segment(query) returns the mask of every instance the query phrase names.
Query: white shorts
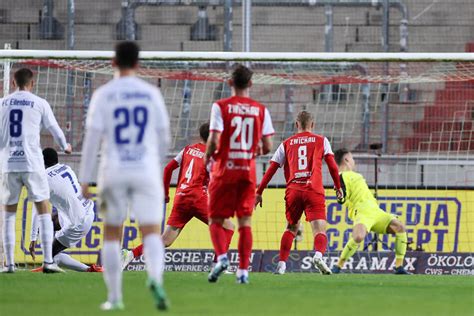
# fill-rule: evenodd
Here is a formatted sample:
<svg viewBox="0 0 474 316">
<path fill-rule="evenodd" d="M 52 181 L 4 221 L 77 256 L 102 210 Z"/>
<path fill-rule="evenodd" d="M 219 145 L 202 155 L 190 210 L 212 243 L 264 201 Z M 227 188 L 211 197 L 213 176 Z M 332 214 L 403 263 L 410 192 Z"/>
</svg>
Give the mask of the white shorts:
<svg viewBox="0 0 474 316">
<path fill-rule="evenodd" d="M 156 225 L 161 224 L 163 217 L 163 211 L 164 198 L 163 187 L 161 179 L 146 177 L 140 177 L 125 173 L 121 173 L 123 174 L 107 177 L 102 181 L 99 177 L 98 186 L 98 194 L 100 211 L 104 219 L 104 223 L 113 226 L 121 226 L 126 219 L 130 211 L 134 216 L 140 225 Z"/>
<path fill-rule="evenodd" d="M 46 173 L 44 172 L 10 172 L 2 174 L 1 181 L 1 203 L 5 205 L 13 205 L 18 203 L 22 188 L 24 186 L 26 187 L 28 194 L 28 199 L 33 202 L 40 202 L 49 199 L 50 196 Z"/>
<path fill-rule="evenodd" d="M 65 227 L 55 233 L 55 238 L 64 246 L 69 248 L 73 247 L 86 236 L 89 232 L 93 223 L 94 219 L 94 212 L 92 207 L 87 213 L 85 219 L 84 217 L 83 222 L 75 226 L 71 226 Z"/>
</svg>

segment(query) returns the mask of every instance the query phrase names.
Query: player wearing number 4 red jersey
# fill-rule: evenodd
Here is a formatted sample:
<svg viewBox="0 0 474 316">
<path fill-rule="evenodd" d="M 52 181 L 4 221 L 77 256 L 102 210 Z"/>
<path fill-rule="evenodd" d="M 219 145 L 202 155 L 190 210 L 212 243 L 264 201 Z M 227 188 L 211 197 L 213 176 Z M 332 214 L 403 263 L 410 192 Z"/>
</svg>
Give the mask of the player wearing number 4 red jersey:
<svg viewBox="0 0 474 316">
<path fill-rule="evenodd" d="M 289 256 L 292 244 L 297 233 L 303 211 L 313 230 L 315 254 L 313 258 L 313 263 L 322 274 L 332 274 L 330 270 L 322 259 L 322 257 L 326 250 L 327 242 L 326 229 L 325 194 L 322 179 L 322 160 L 324 159 L 327 164 L 337 191 L 338 198 L 342 198 L 343 194 L 338 174 L 338 170 L 328 138 L 312 133 L 314 122 L 312 115 L 306 111 L 302 111 L 297 115 L 296 126 L 299 133 L 287 139 L 279 146 L 271 160 L 270 167 L 265 174 L 257 191 L 256 205 L 262 206 L 262 193 L 278 168 L 283 167 L 287 184 L 285 193 L 287 228 L 282 237 L 281 241 L 279 262 L 275 274 L 284 274 L 286 269 L 286 262 Z"/>
<path fill-rule="evenodd" d="M 204 159 L 207 139 L 209 135 L 209 123 L 202 124 L 199 130 L 201 142 L 187 146 L 173 159 L 165 166 L 163 178 L 165 195 L 165 202 L 169 203 L 169 188 L 173 171 L 179 168 L 179 173 L 177 187 L 172 211 L 168 219 L 166 227 L 162 237 L 165 247 L 169 247 L 175 241 L 186 224 L 194 217 L 208 225 L 208 196 L 207 189 L 209 181 L 209 174 L 205 165 Z M 143 246 L 142 244 L 131 250 L 122 249 L 122 264 L 123 270 L 135 258 L 140 257 L 143 253 Z M 234 232 L 234 224 L 227 218 L 223 225 L 227 239 L 227 250 L 229 246 Z"/>
<path fill-rule="evenodd" d="M 217 264 L 208 276 L 209 282 L 216 282 L 221 273 L 228 267 L 229 261 L 227 257 L 226 237 L 223 225 L 225 220 L 236 215 L 238 219 L 239 233 L 238 251 L 239 255 L 239 268 L 237 272 L 237 283 L 248 283 L 248 270 L 252 246 L 251 217 L 255 200 L 256 174 L 255 157 L 260 150 L 264 155 L 272 149 L 271 136 L 274 132 L 269 112 L 264 106 L 249 97 L 249 89 L 251 85 L 252 72 L 244 66 L 238 65 L 234 70 L 231 78 L 228 82 L 232 89 L 232 97 L 214 102 L 212 106 L 210 125 L 210 135 L 207 143 L 206 156 L 207 160 L 213 159 L 209 189 L 209 200 L 210 234 L 218 260 Z M 258 144 L 262 141 L 261 148 Z"/>
</svg>

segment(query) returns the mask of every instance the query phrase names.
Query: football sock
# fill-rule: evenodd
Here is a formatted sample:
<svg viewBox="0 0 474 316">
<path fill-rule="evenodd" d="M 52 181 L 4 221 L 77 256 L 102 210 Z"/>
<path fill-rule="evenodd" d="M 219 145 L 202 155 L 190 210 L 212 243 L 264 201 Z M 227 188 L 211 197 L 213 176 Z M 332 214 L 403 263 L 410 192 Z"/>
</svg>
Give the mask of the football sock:
<svg viewBox="0 0 474 316">
<path fill-rule="evenodd" d="M 16 212 L 9 212 L 3 211 L 4 218 L 3 225 L 3 246 L 5 254 L 7 266 L 14 265 L 14 260 L 15 238 L 15 234 Z"/>
<path fill-rule="evenodd" d="M 102 261 L 104 270 L 103 274 L 105 282 L 107 287 L 108 293 L 108 301 L 112 303 L 122 302 L 122 274 L 120 252 L 120 244 L 118 240 L 104 240 L 103 244 L 102 253 Z"/>
<path fill-rule="evenodd" d="M 234 230 L 224 228 L 225 233 L 227 238 L 227 252 L 230 247 L 230 246 L 234 232 Z"/>
<path fill-rule="evenodd" d="M 143 253 L 143 243 L 133 249 L 132 250 L 134 257 L 135 258 L 136 258 L 140 257 Z"/>
<path fill-rule="evenodd" d="M 209 226 L 211 238 L 214 247 L 215 253 L 218 257 L 222 255 L 227 253 L 227 240 L 226 233 L 222 225 L 217 223 L 213 223 Z"/>
<path fill-rule="evenodd" d="M 327 245 L 327 237 L 325 233 L 318 233 L 314 238 L 314 247 L 315 251 L 321 253 L 321 255 L 324 255 Z"/>
<path fill-rule="evenodd" d="M 291 231 L 285 230 L 285 231 L 282 236 L 280 245 L 279 260 L 280 261 L 284 261 L 285 263 L 288 259 L 295 236 Z"/>
<path fill-rule="evenodd" d="M 341 264 L 354 255 L 357 250 L 359 246 L 359 244 L 355 242 L 353 238 L 350 238 L 346 245 L 345 246 L 341 254 L 340 259 L 339 265 L 341 268 Z"/>
<path fill-rule="evenodd" d="M 43 251 L 44 261 L 46 263 L 53 263 L 52 252 L 52 246 L 54 235 L 53 224 L 51 214 L 39 214 L 38 218 L 40 225 L 40 230 L 41 246 Z"/>
<path fill-rule="evenodd" d="M 250 259 L 252 248 L 252 234 L 251 227 L 247 226 L 246 226 L 239 228 L 239 235 L 240 233 L 238 245 L 239 261 L 239 269 L 246 270 L 248 269 L 250 263 Z"/>
<path fill-rule="evenodd" d="M 396 263 L 396 267 L 402 266 L 406 252 L 407 244 L 407 236 L 406 232 L 402 232 L 404 233 L 396 233 L 395 245 Z"/>
<path fill-rule="evenodd" d="M 239 277 L 244 276 L 248 277 L 248 269 L 237 269 L 236 276 Z"/>
<path fill-rule="evenodd" d="M 164 283 L 163 282 L 164 260 L 164 246 L 161 238 L 159 234 L 149 234 L 143 239 L 146 268 L 149 277 L 154 280 L 160 284 Z"/>
<path fill-rule="evenodd" d="M 90 267 L 74 259 L 70 256 L 64 253 L 59 253 L 53 258 L 54 262 L 60 266 L 76 271 L 81 272 L 86 272 L 88 269 Z"/>
</svg>

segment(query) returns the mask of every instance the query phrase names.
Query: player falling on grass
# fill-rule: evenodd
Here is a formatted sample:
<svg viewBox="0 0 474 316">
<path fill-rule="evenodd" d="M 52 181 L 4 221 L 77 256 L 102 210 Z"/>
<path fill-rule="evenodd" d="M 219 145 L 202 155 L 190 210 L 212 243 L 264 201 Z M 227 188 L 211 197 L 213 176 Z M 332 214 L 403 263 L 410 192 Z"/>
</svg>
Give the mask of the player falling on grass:
<svg viewBox="0 0 474 316">
<path fill-rule="evenodd" d="M 3 99 L 0 105 L 0 170 L 2 183 L 0 189 L 1 202 L 4 206 L 3 241 L 7 265 L 4 272 L 12 273 L 15 269 L 14 257 L 16 212 L 21 190 L 24 185 L 27 190 L 29 200 L 34 202 L 38 212 L 38 219 L 41 230 L 41 244 L 44 254 L 43 273 L 63 272 L 53 261 L 52 252 L 53 226 L 50 207 L 48 200 L 50 196 L 40 144 L 40 133 L 42 126 L 53 135 L 55 141 L 65 153 L 71 153 L 71 147 L 66 141 L 64 134 L 60 128 L 47 101 L 31 93 L 34 83 L 32 71 L 26 68 L 22 68 L 15 72 L 13 85 L 17 90 Z"/>
<path fill-rule="evenodd" d="M 255 201 L 256 173 L 256 166 L 255 157 L 260 150 L 264 155 L 272 149 L 272 136 L 274 132 L 269 111 L 261 104 L 249 97 L 249 89 L 252 84 L 252 71 L 242 65 L 238 65 L 234 70 L 228 83 L 232 89 L 232 97 L 217 101 L 211 106 L 210 135 L 207 143 L 206 156 L 207 161 L 213 158 L 209 188 L 209 204 L 210 232 L 211 238 L 217 258 L 217 263 L 208 276 L 209 282 L 216 282 L 222 272 L 226 270 L 229 264 L 227 256 L 228 240 L 223 225 L 226 219 L 237 215 L 239 231 L 238 251 L 239 255 L 239 267 L 237 271 L 237 283 L 248 283 L 248 270 L 252 247 L 251 217 Z M 262 146 L 258 145 L 261 140 Z"/>
<path fill-rule="evenodd" d="M 85 199 L 82 195 L 77 177 L 73 170 L 67 165 L 59 163 L 58 154 L 53 148 L 47 148 L 43 150 L 44 161 L 49 187 L 51 204 L 57 209 L 57 214 L 53 218 L 55 234 L 52 246 L 52 254 L 54 262 L 62 267 L 81 272 L 102 272 L 102 268 L 93 264 L 89 266 L 74 259 L 70 256 L 64 253 L 63 250 L 73 247 L 84 238 L 91 229 L 94 218 L 94 204 L 90 199 Z M 35 259 L 35 250 L 38 233 L 38 217 L 34 206 L 33 208 L 32 225 L 29 250 L 33 259 Z M 42 267 L 31 271 L 38 272 L 43 271 Z"/>
<path fill-rule="evenodd" d="M 323 274 L 331 274 L 330 270 L 322 258 L 327 248 L 325 198 L 325 193 L 322 180 L 322 160 L 324 159 L 328 167 L 336 188 L 337 195 L 341 197 L 343 193 L 340 184 L 337 167 L 331 147 L 327 138 L 313 133 L 314 123 L 313 115 L 306 111 L 301 111 L 297 116 L 296 123 L 297 133 L 282 142 L 271 159 L 269 168 L 266 172 L 257 191 L 256 205 L 262 206 L 262 195 L 263 191 L 273 176 L 279 168 L 283 167 L 286 180 L 285 204 L 286 208 L 287 228 L 283 234 L 281 241 L 278 266 L 275 271 L 276 274 L 284 274 L 286 270 L 286 262 L 289 256 L 293 241 L 298 232 L 301 217 L 304 211 L 307 221 L 311 223 L 314 239 L 314 247 L 315 253 L 313 259 L 314 266 Z"/>
<path fill-rule="evenodd" d="M 194 217 L 208 225 L 208 196 L 207 189 L 209 181 L 209 174 L 205 165 L 205 154 L 206 144 L 209 134 L 209 122 L 200 126 L 199 131 L 201 141 L 197 143 L 187 146 L 173 159 L 168 163 L 164 170 L 163 180 L 165 195 L 165 202 L 169 203 L 169 188 L 173 171 L 179 168 L 179 173 L 177 187 L 174 200 L 173 208 L 167 222 L 167 225 L 162 236 L 165 247 L 169 247 L 177 238 L 186 224 Z M 128 264 L 134 259 L 142 255 L 143 251 L 142 243 L 131 251 L 127 250 L 122 250 L 122 268 L 125 269 Z M 227 250 L 229 246 L 234 232 L 234 224 L 227 218 L 223 225 L 227 239 Z"/>
<path fill-rule="evenodd" d="M 83 195 L 87 198 L 91 196 L 88 186 L 94 180 L 93 173 L 96 164 L 98 151 L 102 143 L 102 150 L 98 178 L 98 192 L 100 209 L 104 220 L 104 238 L 102 254 L 105 281 L 108 291 L 108 300 L 100 306 L 104 310 L 118 310 L 124 308 L 122 300 L 122 277 L 120 241 L 122 233 L 122 226 L 127 217 L 129 208 L 134 213 L 143 236 L 144 250 L 148 280 L 147 284 L 153 295 L 158 309 L 167 309 L 168 304 L 163 286 L 164 248 L 159 231 L 162 218 L 162 210 L 164 198 L 161 176 L 160 163 L 167 153 L 170 140 L 169 119 L 162 95 L 156 87 L 136 77 L 139 64 L 139 47 L 133 42 L 122 42 L 116 45 L 112 66 L 116 69 L 116 77 L 93 93 L 86 124 L 86 131 L 83 148 L 80 177 Z"/>
<path fill-rule="evenodd" d="M 407 245 L 407 235 L 404 225 L 397 219 L 395 215 L 387 213 L 380 209 L 374 196 L 369 189 L 364 177 L 360 174 L 354 171 L 356 166 L 352 154 L 346 149 L 340 149 L 335 152 L 335 158 L 339 167 L 341 182 L 343 188 L 345 192 L 345 197 L 341 202 L 348 207 L 349 213 L 349 218 L 355 222 L 352 231 L 352 237 L 345 246 L 342 252 L 337 265 L 333 267 L 332 272 L 339 273 L 348 259 L 353 256 L 369 231 L 380 234 L 395 234 L 395 256 L 396 260 L 395 265 L 395 274 L 411 274 L 404 269 L 403 263 Z"/>
</svg>

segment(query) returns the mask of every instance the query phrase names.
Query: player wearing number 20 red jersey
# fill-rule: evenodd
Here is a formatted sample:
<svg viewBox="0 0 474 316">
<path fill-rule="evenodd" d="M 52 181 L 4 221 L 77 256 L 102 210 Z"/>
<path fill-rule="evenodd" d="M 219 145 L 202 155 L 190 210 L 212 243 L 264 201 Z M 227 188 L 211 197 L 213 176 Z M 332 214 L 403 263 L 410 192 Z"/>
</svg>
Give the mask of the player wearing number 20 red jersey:
<svg viewBox="0 0 474 316">
<path fill-rule="evenodd" d="M 283 167 L 287 184 L 285 193 L 287 228 L 282 237 L 280 251 L 280 260 L 276 270 L 276 274 L 283 274 L 286 269 L 286 264 L 294 238 L 298 230 L 301 217 L 304 211 L 306 220 L 310 222 L 313 231 L 315 255 L 312 261 L 322 274 L 332 274 L 322 259 L 327 244 L 326 229 L 325 196 L 322 180 L 322 160 L 324 159 L 328 166 L 336 188 L 338 191 L 338 195 L 342 194 L 337 167 L 331 147 L 327 138 L 311 132 L 314 126 L 314 122 L 311 114 L 302 110 L 297 116 L 296 125 L 298 133 L 285 140 L 278 148 L 271 160 L 270 167 L 265 174 L 257 191 L 256 204 L 262 204 L 261 194 L 279 167 Z"/>
<path fill-rule="evenodd" d="M 175 241 L 186 224 L 194 217 L 208 225 L 208 194 L 207 189 L 209 181 L 209 173 L 205 165 L 205 154 L 206 144 L 209 134 L 209 122 L 201 125 L 199 130 L 201 141 L 197 143 L 187 146 L 173 159 L 168 163 L 164 170 L 163 177 L 165 196 L 165 202 L 169 203 L 169 188 L 173 171 L 179 168 L 179 173 L 177 186 L 172 210 L 162 237 L 165 247 L 169 247 Z M 143 253 L 143 245 L 140 245 L 130 251 L 126 250 L 122 250 L 122 268 L 125 269 L 128 264 L 135 258 L 140 257 Z M 225 232 L 227 241 L 226 245 L 228 250 L 234 231 L 234 224 L 227 218 L 222 225 Z"/>
<path fill-rule="evenodd" d="M 269 112 L 263 105 L 249 98 L 252 72 L 244 66 L 238 65 L 233 72 L 229 84 L 232 88 L 232 97 L 215 102 L 211 109 L 210 134 L 206 153 L 207 159 L 213 158 L 214 162 L 212 168 L 209 189 L 209 200 L 210 232 L 215 251 L 219 261 L 209 275 L 208 280 L 215 283 L 219 276 L 228 267 L 227 251 L 225 244 L 225 233 L 222 226 L 225 219 L 237 215 L 239 227 L 239 237 L 238 250 L 240 259 L 237 274 L 237 282 L 242 283 L 248 283 L 248 269 L 252 246 L 252 236 L 250 221 L 255 200 L 256 174 L 255 157 L 260 150 L 264 153 L 268 153 L 272 148 L 271 136 L 274 132 Z M 262 141 L 261 150 L 259 145 Z"/>
</svg>

